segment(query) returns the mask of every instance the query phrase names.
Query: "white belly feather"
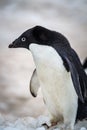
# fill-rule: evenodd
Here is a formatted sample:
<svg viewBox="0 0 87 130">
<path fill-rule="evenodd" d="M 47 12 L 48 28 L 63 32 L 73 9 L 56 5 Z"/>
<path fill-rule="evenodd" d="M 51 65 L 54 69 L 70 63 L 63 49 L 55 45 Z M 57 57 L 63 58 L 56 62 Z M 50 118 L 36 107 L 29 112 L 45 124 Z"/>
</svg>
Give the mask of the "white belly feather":
<svg viewBox="0 0 87 130">
<path fill-rule="evenodd" d="M 30 47 L 29 47 L 32 53 L 35 63 L 37 71 L 37 73 L 41 87 L 43 95 L 43 97 L 46 103 L 48 109 L 52 116 L 55 116 L 53 117 L 58 118 L 58 115 L 64 117 L 71 118 L 71 116 L 73 113 L 73 111 L 76 115 L 77 105 L 77 101 L 78 99 L 71 79 L 70 73 L 66 71 L 65 67 L 63 66 L 63 62 L 61 58 L 58 54 L 54 48 L 48 46 L 44 46 L 35 44 L 31 44 Z"/>
</svg>

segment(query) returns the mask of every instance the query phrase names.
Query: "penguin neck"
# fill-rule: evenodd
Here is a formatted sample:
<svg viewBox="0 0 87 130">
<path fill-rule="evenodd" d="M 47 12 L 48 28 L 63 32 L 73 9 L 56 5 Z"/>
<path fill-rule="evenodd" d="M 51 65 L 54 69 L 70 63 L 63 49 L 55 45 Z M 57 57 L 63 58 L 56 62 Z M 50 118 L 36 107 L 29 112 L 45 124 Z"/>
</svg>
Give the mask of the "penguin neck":
<svg viewBox="0 0 87 130">
<path fill-rule="evenodd" d="M 60 69 L 63 64 L 62 58 L 60 56 L 53 47 L 45 45 L 40 45 L 32 43 L 29 47 L 33 57 L 34 61 L 36 65 L 39 64 L 43 64 L 49 66 L 49 65 L 53 67 L 57 66 L 56 67 L 58 68 L 59 67 Z"/>
<path fill-rule="evenodd" d="M 65 71 L 65 68 L 63 64 L 62 58 L 60 56 L 54 48 L 50 46 L 41 45 L 35 44 L 34 43 L 29 46 L 31 52 L 36 66 L 37 72 L 39 72 L 39 71 L 43 73 L 44 73 L 45 70 L 45 74 L 48 70 L 53 70 L 57 71 L 57 72 L 60 76 L 60 72 L 62 75 Z"/>
</svg>

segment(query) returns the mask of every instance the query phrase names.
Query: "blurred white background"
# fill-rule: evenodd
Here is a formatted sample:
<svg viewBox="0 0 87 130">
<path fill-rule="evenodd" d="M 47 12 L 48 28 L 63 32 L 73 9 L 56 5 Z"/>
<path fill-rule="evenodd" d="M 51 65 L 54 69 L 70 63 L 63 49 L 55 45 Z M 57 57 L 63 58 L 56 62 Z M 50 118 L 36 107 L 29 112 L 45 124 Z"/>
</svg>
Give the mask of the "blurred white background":
<svg viewBox="0 0 87 130">
<path fill-rule="evenodd" d="M 9 49 L 8 46 L 11 42 L 15 40 L 18 36 L 26 30 L 36 25 L 40 25 L 57 31 L 60 32 L 66 36 L 70 42 L 72 46 L 77 52 L 81 60 L 83 61 L 87 55 L 87 0 L 35 0 L 4 0 L 0 0 L 0 113 L 7 115 L 7 114 L 20 117 L 23 116 L 33 116 L 35 117 L 41 114 L 44 114 L 46 109 L 43 103 L 43 100 L 40 93 L 36 99 L 32 97 L 29 91 L 29 86 L 30 78 L 35 67 L 33 61 L 31 54 L 28 50 L 24 49 Z"/>
</svg>

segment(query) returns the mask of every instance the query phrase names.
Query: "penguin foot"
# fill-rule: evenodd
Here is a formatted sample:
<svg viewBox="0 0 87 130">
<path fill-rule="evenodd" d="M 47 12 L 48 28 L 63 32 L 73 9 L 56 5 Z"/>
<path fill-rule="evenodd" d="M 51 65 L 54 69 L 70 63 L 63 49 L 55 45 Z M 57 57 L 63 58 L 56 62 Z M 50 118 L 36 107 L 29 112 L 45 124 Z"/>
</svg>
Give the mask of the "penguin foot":
<svg viewBox="0 0 87 130">
<path fill-rule="evenodd" d="M 49 129 L 51 127 L 47 125 L 49 124 L 44 123 L 44 124 L 41 125 L 43 126 L 47 129 Z"/>
<path fill-rule="evenodd" d="M 51 123 L 51 125 L 49 127 L 48 124 L 45 123 L 41 125 L 43 126 L 47 129 L 50 130 L 48 129 L 53 130 L 54 127 L 55 129 L 58 123 L 52 120 Z"/>
<path fill-rule="evenodd" d="M 51 121 L 51 126 L 56 126 L 58 123 L 59 122 Z"/>
</svg>

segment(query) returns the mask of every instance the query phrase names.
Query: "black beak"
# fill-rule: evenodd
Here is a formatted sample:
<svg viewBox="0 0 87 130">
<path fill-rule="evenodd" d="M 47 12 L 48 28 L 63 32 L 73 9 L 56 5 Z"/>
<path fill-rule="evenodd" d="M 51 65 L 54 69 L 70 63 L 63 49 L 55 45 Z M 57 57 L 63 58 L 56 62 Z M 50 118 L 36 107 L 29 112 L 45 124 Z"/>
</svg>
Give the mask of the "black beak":
<svg viewBox="0 0 87 130">
<path fill-rule="evenodd" d="M 17 48 L 19 46 L 18 41 L 18 39 L 17 39 L 10 44 L 9 45 L 8 47 L 11 48 Z"/>
<path fill-rule="evenodd" d="M 20 39 L 17 39 L 10 44 L 9 45 L 8 47 L 11 48 L 24 48 L 29 49 L 28 46 L 28 44 L 24 42 L 20 42 Z"/>
<path fill-rule="evenodd" d="M 12 42 L 11 44 L 9 44 L 8 48 L 14 48 L 14 46 Z"/>
</svg>

